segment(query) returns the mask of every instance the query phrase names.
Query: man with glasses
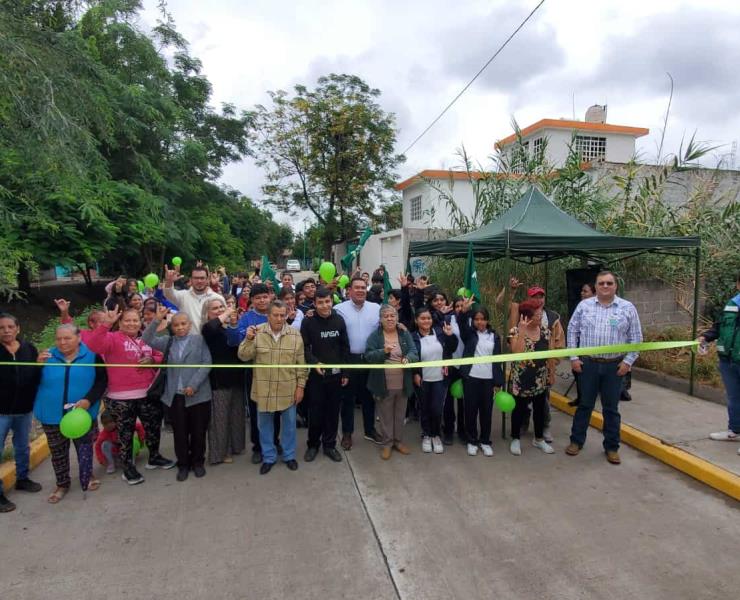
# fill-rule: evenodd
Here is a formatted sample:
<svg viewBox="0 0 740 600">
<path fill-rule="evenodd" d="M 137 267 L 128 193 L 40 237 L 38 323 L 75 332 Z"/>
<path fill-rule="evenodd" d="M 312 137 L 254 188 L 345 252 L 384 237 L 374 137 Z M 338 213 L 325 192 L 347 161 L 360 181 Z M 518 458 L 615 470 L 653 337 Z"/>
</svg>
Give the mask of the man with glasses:
<svg viewBox="0 0 740 600">
<path fill-rule="evenodd" d="M 175 304 L 180 312 L 184 312 L 195 326 L 190 328 L 189 335 L 199 335 L 203 311 L 203 307 L 208 301 L 218 299 L 225 303 L 223 296 L 214 291 L 209 284 L 210 275 L 207 267 L 196 265 L 192 270 L 190 279 L 191 285 L 189 289 L 179 290 L 175 289 L 174 284 L 180 275 L 179 271 L 170 269 L 165 264 L 165 279 L 163 292 L 166 299 Z"/>
<path fill-rule="evenodd" d="M 628 373 L 638 356 L 638 352 L 628 352 L 579 357 L 571 357 L 572 371 L 580 374 L 581 388 L 581 398 L 573 420 L 570 441 L 565 452 L 573 457 L 579 453 L 585 442 L 588 428 L 596 398 L 600 393 L 604 423 L 604 448 L 608 462 L 620 465 L 619 449 L 621 418 L 618 409 L 623 377 Z M 575 310 L 568 325 L 567 338 L 569 348 L 588 347 L 642 342 L 642 333 L 638 314 L 633 304 L 617 296 L 617 284 L 615 275 L 610 271 L 602 271 L 596 277 L 596 295 L 581 301 Z"/>
</svg>

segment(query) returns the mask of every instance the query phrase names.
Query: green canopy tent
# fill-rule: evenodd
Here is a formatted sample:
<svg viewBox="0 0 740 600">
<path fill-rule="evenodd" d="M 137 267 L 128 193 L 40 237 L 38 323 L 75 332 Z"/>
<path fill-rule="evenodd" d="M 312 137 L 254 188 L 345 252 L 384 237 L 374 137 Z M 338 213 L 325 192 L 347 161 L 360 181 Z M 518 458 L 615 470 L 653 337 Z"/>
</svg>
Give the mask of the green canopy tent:
<svg viewBox="0 0 740 600">
<path fill-rule="evenodd" d="M 435 256 L 449 258 L 466 258 L 471 247 L 477 260 L 487 261 L 506 258 L 531 264 L 536 264 L 570 256 L 577 256 L 605 263 L 649 253 L 654 253 L 693 257 L 695 262 L 695 278 L 693 324 L 693 336 L 696 337 L 698 313 L 700 250 L 700 237 L 645 238 L 616 236 L 597 231 L 561 210 L 536 187 L 532 185 L 515 205 L 494 221 L 475 231 L 445 240 L 422 241 L 410 242 L 409 256 Z M 694 392 L 694 358 L 692 353 L 690 381 L 690 395 Z M 508 287 L 504 305 L 508 305 Z"/>
</svg>

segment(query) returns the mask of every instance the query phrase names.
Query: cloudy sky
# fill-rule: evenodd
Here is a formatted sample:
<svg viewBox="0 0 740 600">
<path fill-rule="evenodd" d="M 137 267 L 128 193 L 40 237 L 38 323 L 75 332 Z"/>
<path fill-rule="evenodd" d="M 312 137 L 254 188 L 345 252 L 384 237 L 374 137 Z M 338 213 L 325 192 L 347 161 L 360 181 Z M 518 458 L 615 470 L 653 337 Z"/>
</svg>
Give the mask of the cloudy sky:
<svg viewBox="0 0 740 600">
<path fill-rule="evenodd" d="M 729 153 L 732 142 L 740 137 L 740 77 L 736 76 L 740 54 L 740 3 L 735 0 L 547 0 L 532 19 L 444 117 L 407 155 L 399 180 L 429 168 L 454 168 L 459 164 L 454 151 L 462 145 L 485 166 L 496 140 L 511 134 L 511 116 L 523 127 L 542 118 L 583 118 L 587 106 L 607 103 L 609 123 L 648 127 L 651 134 L 638 140 L 638 149 L 646 160 L 656 159 L 668 97 L 670 72 L 676 83 L 664 149 L 675 152 L 683 138 L 697 131 L 698 138 L 723 147 L 716 154 Z M 229 102 L 246 109 L 268 100 L 266 90 L 288 89 L 297 84 L 313 85 L 319 76 L 333 72 L 355 74 L 383 92 L 379 103 L 398 117 L 398 151 L 403 151 L 482 66 L 540 0 L 463 1 L 422 0 L 316 0 L 309 2 L 277 2 L 257 0 L 169 0 L 168 8 L 213 86 L 213 103 Z M 262 173 L 250 160 L 228 166 L 222 181 L 259 201 Z M 152 25 L 157 17 L 156 0 L 146 0 L 142 25 Z"/>
</svg>

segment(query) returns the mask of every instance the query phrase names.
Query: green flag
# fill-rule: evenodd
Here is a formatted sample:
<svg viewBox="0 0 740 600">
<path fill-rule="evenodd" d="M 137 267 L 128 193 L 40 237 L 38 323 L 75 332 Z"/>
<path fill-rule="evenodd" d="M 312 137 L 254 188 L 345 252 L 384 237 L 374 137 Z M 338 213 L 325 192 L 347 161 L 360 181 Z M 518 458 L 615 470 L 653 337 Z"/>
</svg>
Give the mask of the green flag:
<svg viewBox="0 0 740 600">
<path fill-rule="evenodd" d="M 361 235 L 357 246 L 340 260 L 343 270 L 347 273 L 351 273 L 354 260 L 358 257 L 363 246 L 372 234 L 372 230 L 368 227 Z"/>
<path fill-rule="evenodd" d="M 380 265 L 383 269 L 383 280 L 384 298 L 384 302 L 388 304 L 389 293 L 393 287 L 391 283 L 388 271 L 385 265 Z"/>
<path fill-rule="evenodd" d="M 275 272 L 272 268 L 269 261 L 268 257 L 264 254 L 261 258 L 261 262 L 260 277 L 263 283 L 267 281 L 267 280 L 271 280 L 273 285 L 273 289 L 276 294 L 280 291 L 279 285 L 279 281 Z"/>
<path fill-rule="evenodd" d="M 479 286 L 476 266 L 472 248 L 472 243 L 469 246 L 465 269 L 464 280 L 464 287 L 472 292 L 475 299 L 479 302 L 482 300 Z"/>
</svg>

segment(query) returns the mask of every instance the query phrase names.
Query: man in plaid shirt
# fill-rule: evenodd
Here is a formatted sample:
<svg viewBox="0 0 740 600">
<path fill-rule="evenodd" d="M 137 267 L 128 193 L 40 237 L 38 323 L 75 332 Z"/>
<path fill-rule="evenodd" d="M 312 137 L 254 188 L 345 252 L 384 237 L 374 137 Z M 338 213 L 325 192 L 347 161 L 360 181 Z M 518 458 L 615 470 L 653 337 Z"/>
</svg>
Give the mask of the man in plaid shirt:
<svg viewBox="0 0 740 600">
<path fill-rule="evenodd" d="M 565 451 L 568 455 L 576 456 L 584 445 L 592 411 L 597 397 L 600 393 L 604 420 L 604 440 L 603 445 L 608 461 L 613 464 L 620 464 L 619 450 L 621 418 L 618 409 L 623 377 L 628 373 L 638 356 L 636 352 L 581 357 L 575 356 L 571 357 L 572 370 L 581 376 L 581 399 L 573 419 L 570 442 Z M 617 284 L 615 275 L 609 271 L 602 271 L 596 277 L 596 296 L 581 301 L 571 317 L 567 332 L 568 348 L 587 347 L 642 342 L 642 335 L 639 317 L 633 304 L 617 296 Z"/>
<path fill-rule="evenodd" d="M 296 447 L 296 407 L 303 399 L 307 376 L 307 369 L 275 366 L 275 368 L 255 368 L 250 396 L 257 405 L 259 435 L 263 458 L 260 474 L 267 474 L 277 460 L 277 451 L 274 441 L 274 413 L 280 413 L 283 442 L 283 459 L 289 469 L 294 471 L 299 467 L 295 459 Z M 247 328 L 246 337 L 239 347 L 238 356 L 243 361 L 254 360 L 255 364 L 280 365 L 305 364 L 304 347 L 301 333 L 286 323 L 287 307 L 283 301 L 272 301 L 268 308 L 268 322 Z"/>
</svg>

